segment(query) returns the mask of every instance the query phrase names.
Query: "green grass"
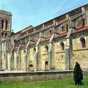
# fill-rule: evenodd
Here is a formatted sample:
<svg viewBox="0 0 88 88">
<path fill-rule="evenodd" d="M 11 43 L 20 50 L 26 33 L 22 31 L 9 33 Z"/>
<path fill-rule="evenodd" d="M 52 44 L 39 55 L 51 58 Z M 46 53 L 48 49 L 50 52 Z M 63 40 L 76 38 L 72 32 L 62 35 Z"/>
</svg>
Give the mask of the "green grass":
<svg viewBox="0 0 88 88">
<path fill-rule="evenodd" d="M 40 81 L 38 82 L 30 82 L 16 83 L 2 83 L 0 84 L 0 88 L 88 88 L 88 77 L 84 77 L 83 83 L 85 83 L 83 85 L 79 86 L 74 85 L 74 83 L 73 78 L 68 78 L 56 80 Z"/>
</svg>

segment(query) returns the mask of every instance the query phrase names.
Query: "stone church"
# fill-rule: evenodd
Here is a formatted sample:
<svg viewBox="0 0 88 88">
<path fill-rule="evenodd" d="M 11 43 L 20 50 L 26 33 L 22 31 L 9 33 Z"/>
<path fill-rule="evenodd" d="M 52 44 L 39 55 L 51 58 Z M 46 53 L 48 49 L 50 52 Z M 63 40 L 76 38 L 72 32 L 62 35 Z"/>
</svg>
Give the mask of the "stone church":
<svg viewBox="0 0 88 88">
<path fill-rule="evenodd" d="M 79 62 L 83 70 L 88 70 L 88 4 L 84 5 L 71 11 L 61 15 L 48 21 L 38 25 L 34 27 L 31 25 L 27 27 L 16 33 L 12 32 L 12 27 L 11 29 L 12 23 L 12 15 L 11 13 L 6 11 L 0 10 L 0 70 L 7 71 L 49 71 L 58 71 L 69 70 L 73 70 L 74 66 L 76 62 Z"/>
</svg>

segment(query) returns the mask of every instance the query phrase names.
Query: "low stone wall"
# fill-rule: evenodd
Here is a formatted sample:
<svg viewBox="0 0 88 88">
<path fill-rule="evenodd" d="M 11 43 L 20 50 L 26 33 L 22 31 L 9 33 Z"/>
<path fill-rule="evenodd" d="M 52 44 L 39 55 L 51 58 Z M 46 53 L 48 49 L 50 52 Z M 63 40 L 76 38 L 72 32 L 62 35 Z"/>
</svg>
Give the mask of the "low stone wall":
<svg viewBox="0 0 88 88">
<path fill-rule="evenodd" d="M 49 71 L 45 72 L 0 72 L 0 82 L 25 82 L 36 81 L 49 80 L 58 79 L 71 76 L 73 75 L 73 71 Z"/>
</svg>

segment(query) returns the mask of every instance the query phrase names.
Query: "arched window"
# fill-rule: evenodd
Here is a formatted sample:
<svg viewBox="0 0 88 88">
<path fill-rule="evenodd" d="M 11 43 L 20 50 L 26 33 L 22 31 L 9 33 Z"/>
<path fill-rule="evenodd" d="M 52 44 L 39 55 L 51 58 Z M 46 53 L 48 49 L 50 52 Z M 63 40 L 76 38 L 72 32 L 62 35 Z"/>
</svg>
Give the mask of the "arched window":
<svg viewBox="0 0 88 88">
<path fill-rule="evenodd" d="M 2 37 L 4 35 L 3 31 L 2 33 Z"/>
<path fill-rule="evenodd" d="M 68 32 L 68 24 L 66 24 L 66 32 Z"/>
<path fill-rule="evenodd" d="M 7 37 L 7 33 L 5 33 L 5 37 Z"/>
<path fill-rule="evenodd" d="M 52 31 L 50 29 L 49 32 L 50 36 L 52 33 Z"/>
<path fill-rule="evenodd" d="M 60 27 L 62 28 L 62 32 L 65 31 L 65 27 L 64 26 Z"/>
<path fill-rule="evenodd" d="M 1 27 L 3 30 L 4 26 L 4 20 L 2 18 L 1 23 Z"/>
<path fill-rule="evenodd" d="M 83 28 L 85 25 L 85 19 L 82 19 L 83 23 Z"/>
<path fill-rule="evenodd" d="M 45 61 L 45 71 L 49 70 L 48 67 L 48 61 Z"/>
<path fill-rule="evenodd" d="M 64 43 L 62 41 L 60 44 L 62 50 L 64 50 Z"/>
<path fill-rule="evenodd" d="M 81 37 L 83 38 L 80 38 L 80 41 L 83 49 L 84 48 L 86 47 L 86 43 L 85 38 Z"/>
<path fill-rule="evenodd" d="M 36 48 L 34 48 L 34 52 L 36 52 Z"/>
<path fill-rule="evenodd" d="M 48 61 L 47 62 L 46 60 L 45 65 L 48 65 Z"/>
<path fill-rule="evenodd" d="M 29 67 L 33 67 L 33 64 L 30 64 Z"/>
<path fill-rule="evenodd" d="M 48 46 L 45 46 L 46 51 L 48 52 Z"/>
</svg>

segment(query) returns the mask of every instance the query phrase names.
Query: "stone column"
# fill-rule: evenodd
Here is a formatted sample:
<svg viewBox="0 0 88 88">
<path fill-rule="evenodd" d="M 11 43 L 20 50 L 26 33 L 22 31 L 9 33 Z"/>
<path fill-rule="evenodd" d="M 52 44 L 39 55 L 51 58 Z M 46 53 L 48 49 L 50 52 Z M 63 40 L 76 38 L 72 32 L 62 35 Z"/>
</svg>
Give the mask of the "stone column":
<svg viewBox="0 0 88 88">
<path fill-rule="evenodd" d="M 27 54 L 25 53 L 24 59 L 25 57 L 24 62 L 24 66 L 25 64 L 24 69 L 26 72 L 27 70 Z"/>
<path fill-rule="evenodd" d="M 2 69 L 2 42 L 0 40 L 0 58 L 1 56 L 0 61 L 0 69 Z"/>
<path fill-rule="evenodd" d="M 30 58 L 30 48 L 28 48 L 27 57 L 27 70 L 31 70 L 29 69 L 30 67 L 29 68 Z"/>
<path fill-rule="evenodd" d="M 52 43 L 51 56 L 52 56 L 51 61 L 51 70 L 54 70 L 55 68 L 55 49 L 53 43 Z"/>
<path fill-rule="evenodd" d="M 34 70 L 36 72 L 38 69 L 38 57 L 39 47 L 40 46 L 36 45 L 36 50 L 34 58 L 35 58 Z"/>
<path fill-rule="evenodd" d="M 6 45 L 4 41 L 2 43 L 2 56 L 1 54 L 2 58 L 2 69 L 6 70 L 6 55 L 5 57 L 6 53 Z"/>
<path fill-rule="evenodd" d="M 51 67 L 49 66 L 51 66 L 50 63 L 50 59 L 52 58 L 51 53 L 52 55 L 52 44 L 50 42 L 49 46 L 48 57 L 48 69 L 49 71 Z"/>
<path fill-rule="evenodd" d="M 12 55 L 10 55 L 10 70 L 12 70 Z M 10 53 L 11 53 L 11 52 L 10 51 Z"/>
<path fill-rule="evenodd" d="M 10 60 L 10 56 L 11 58 L 9 51 L 8 54 L 8 69 L 10 72 L 10 62 L 11 64 Z"/>
<path fill-rule="evenodd" d="M 27 70 L 27 47 L 25 50 L 24 62 L 24 66 L 25 65 L 24 67 L 26 72 Z"/>
<path fill-rule="evenodd" d="M 36 44 L 36 50 L 35 55 L 34 59 L 35 57 L 35 62 L 34 71 L 37 71 L 41 69 L 39 69 L 40 65 L 40 52 L 39 54 L 40 50 L 40 44 L 39 46 L 41 39 L 42 38 L 39 38 Z"/>
<path fill-rule="evenodd" d="M 6 63 L 6 70 L 8 70 L 8 61 L 7 54 L 7 50 L 5 55 Z"/>
<path fill-rule="evenodd" d="M 17 70 L 20 70 L 21 62 L 20 64 L 21 58 L 21 46 L 20 44 L 17 50 L 17 58 L 16 56 L 17 60 L 16 63 L 17 61 Z"/>
<path fill-rule="evenodd" d="M 4 18 L 3 29 L 4 31 L 6 27 L 6 20 Z"/>
<path fill-rule="evenodd" d="M 16 51 L 14 51 L 14 70 L 17 70 L 16 65 L 17 65 L 16 58 Z"/>
<path fill-rule="evenodd" d="M 14 70 L 14 51 L 12 49 L 11 53 L 10 62 L 10 70 Z"/>
<path fill-rule="evenodd" d="M 29 46 L 31 42 L 29 41 L 26 46 L 25 49 L 25 71 L 28 71 L 29 69 L 29 65 L 30 53 L 30 47 Z"/>
<path fill-rule="evenodd" d="M 18 60 L 19 58 L 18 62 L 19 60 L 18 66 L 19 64 L 19 70 L 21 70 L 21 56 L 22 52 L 21 54 L 22 50 L 21 48 L 19 51 L 19 56 Z"/>
<path fill-rule="evenodd" d="M 18 60 L 18 56 L 17 54 L 16 61 L 16 70 L 18 70 L 18 63 L 19 65 Z"/>
<path fill-rule="evenodd" d="M 7 30 L 10 31 L 11 31 L 11 25 L 9 21 L 8 24 Z"/>
<path fill-rule="evenodd" d="M 56 23 L 55 18 L 53 21 L 54 26 Z"/>
<path fill-rule="evenodd" d="M 20 47 L 18 47 L 17 54 L 17 70 L 20 70 L 21 68 L 21 51 Z"/>
<path fill-rule="evenodd" d="M 65 51 L 66 57 L 66 70 L 69 70 L 70 68 L 70 49 L 69 45 L 70 45 L 69 39 L 66 39 L 66 53 Z"/>
<path fill-rule="evenodd" d="M 54 56 L 55 52 L 54 54 L 54 48 L 53 43 L 49 43 L 49 47 L 48 56 L 48 70 L 52 70 L 55 69 L 55 60 Z"/>
<path fill-rule="evenodd" d="M 88 11 L 86 11 L 86 19 L 85 17 L 86 22 L 86 26 L 88 26 Z"/>
<path fill-rule="evenodd" d="M 66 70 L 70 70 L 70 63 L 71 65 L 70 61 L 72 53 L 72 40 L 69 38 L 67 38 L 66 41 L 66 47 L 65 51 L 66 57 Z"/>
<path fill-rule="evenodd" d="M 29 56 L 30 51 L 28 47 L 26 50 L 25 48 L 25 71 L 28 71 L 29 59 L 30 54 Z"/>
</svg>

